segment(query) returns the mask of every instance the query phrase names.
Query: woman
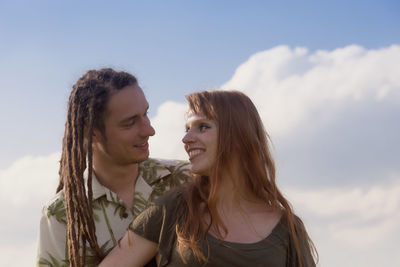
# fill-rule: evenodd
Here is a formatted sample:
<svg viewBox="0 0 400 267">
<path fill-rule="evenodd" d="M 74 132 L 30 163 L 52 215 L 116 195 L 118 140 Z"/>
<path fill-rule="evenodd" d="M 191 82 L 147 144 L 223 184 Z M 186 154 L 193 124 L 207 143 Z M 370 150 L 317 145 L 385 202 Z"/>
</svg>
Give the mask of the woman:
<svg viewBox="0 0 400 267">
<path fill-rule="evenodd" d="M 315 248 L 309 237 L 301 220 L 294 215 L 290 206 L 277 187 L 275 180 L 275 166 L 270 152 L 267 135 L 255 106 L 247 96 L 237 91 L 202 91 L 186 96 L 189 106 L 185 135 L 183 141 L 191 163 L 194 180 L 183 187 L 170 192 L 145 210 L 132 224 L 118 247 L 109 254 L 100 266 L 143 266 L 157 253 L 158 266 L 315 266 L 313 255 L 317 255 Z"/>
</svg>

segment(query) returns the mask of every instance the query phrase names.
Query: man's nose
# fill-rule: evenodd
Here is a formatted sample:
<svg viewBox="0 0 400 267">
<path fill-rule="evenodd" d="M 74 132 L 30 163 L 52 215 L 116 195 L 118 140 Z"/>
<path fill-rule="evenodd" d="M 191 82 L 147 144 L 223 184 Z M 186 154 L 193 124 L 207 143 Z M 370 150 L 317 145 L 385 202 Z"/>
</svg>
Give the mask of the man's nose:
<svg viewBox="0 0 400 267">
<path fill-rule="evenodd" d="M 155 130 L 154 129 L 151 125 L 151 123 L 149 119 L 147 118 L 146 117 L 143 121 L 143 123 L 141 131 L 141 135 L 146 137 L 151 136 L 153 136 L 155 134 Z"/>
</svg>

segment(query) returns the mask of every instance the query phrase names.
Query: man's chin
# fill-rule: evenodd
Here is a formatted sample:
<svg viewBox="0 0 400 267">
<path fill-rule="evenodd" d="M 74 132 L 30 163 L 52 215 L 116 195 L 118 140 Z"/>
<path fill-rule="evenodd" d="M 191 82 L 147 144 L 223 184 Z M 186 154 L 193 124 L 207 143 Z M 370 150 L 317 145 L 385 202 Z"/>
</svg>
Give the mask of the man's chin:
<svg viewBox="0 0 400 267">
<path fill-rule="evenodd" d="M 149 152 L 146 153 L 146 154 L 141 157 L 136 158 L 133 163 L 140 163 L 147 160 L 149 157 Z"/>
</svg>

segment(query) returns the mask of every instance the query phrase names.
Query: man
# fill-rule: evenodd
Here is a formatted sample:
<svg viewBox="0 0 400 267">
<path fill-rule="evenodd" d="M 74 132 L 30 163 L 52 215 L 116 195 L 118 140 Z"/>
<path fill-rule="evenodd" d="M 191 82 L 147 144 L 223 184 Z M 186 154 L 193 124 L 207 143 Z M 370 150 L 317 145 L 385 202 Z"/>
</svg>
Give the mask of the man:
<svg viewBox="0 0 400 267">
<path fill-rule="evenodd" d="M 117 72 L 111 69 L 89 70 L 74 85 L 69 99 L 59 172 L 60 180 L 56 196 L 43 208 L 39 236 L 37 266 L 96 266 L 101 260 L 118 242 L 125 232 L 131 221 L 142 211 L 149 201 L 152 201 L 171 187 L 182 183 L 188 179 L 188 164 L 184 162 L 164 161 L 149 159 L 148 140 L 155 132 L 151 125 L 147 115 L 148 103 L 135 77 L 125 72 Z"/>
</svg>

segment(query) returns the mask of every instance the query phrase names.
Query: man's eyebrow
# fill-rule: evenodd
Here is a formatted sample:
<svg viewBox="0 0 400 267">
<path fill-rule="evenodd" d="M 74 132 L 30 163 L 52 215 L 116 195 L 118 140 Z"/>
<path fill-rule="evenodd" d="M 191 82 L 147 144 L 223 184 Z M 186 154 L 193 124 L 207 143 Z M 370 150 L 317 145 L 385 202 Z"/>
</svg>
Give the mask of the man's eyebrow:
<svg viewBox="0 0 400 267">
<path fill-rule="evenodd" d="M 136 120 L 137 116 L 138 117 L 137 113 L 136 115 L 131 116 L 124 119 L 119 122 L 121 124 L 127 123 L 127 122 L 131 121 Z"/>
<path fill-rule="evenodd" d="M 121 120 L 120 122 L 121 124 L 131 121 L 138 119 L 136 118 L 139 117 L 139 114 L 136 114 L 134 115 Z M 147 112 L 149 108 L 149 106 L 147 106 L 146 111 Z"/>
</svg>

